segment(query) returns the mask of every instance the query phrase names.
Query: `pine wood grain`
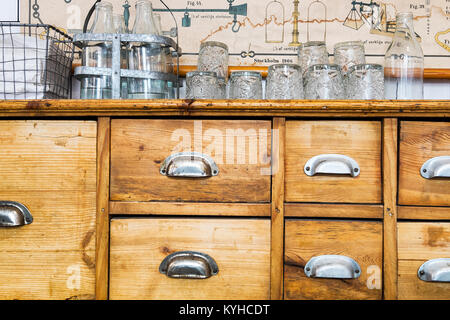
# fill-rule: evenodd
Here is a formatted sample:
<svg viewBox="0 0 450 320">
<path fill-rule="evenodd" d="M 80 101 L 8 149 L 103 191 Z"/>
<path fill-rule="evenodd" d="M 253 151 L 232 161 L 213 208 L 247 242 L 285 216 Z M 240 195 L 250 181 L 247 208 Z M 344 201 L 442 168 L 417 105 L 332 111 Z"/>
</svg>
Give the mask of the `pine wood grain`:
<svg viewBox="0 0 450 320">
<path fill-rule="evenodd" d="M 20 202 L 29 208 L 34 218 L 33 224 L 17 228 L 0 228 L 0 299 L 95 299 L 95 251 L 96 155 L 96 123 L 92 121 L 0 121 L 0 200 Z"/>
<path fill-rule="evenodd" d="M 450 122 L 445 122 L 401 121 L 400 140 L 400 149 L 399 204 L 404 205 L 445 206 L 450 206 L 450 179 L 426 179 L 421 176 L 421 168 L 426 161 L 435 157 L 442 156 L 450 156 Z"/>
<path fill-rule="evenodd" d="M 271 126 L 269 121 L 242 120 L 238 121 L 190 120 L 112 120 L 111 171 L 111 201 L 152 201 L 156 200 L 171 201 L 216 202 L 270 202 L 270 182 Z M 194 151 L 211 155 L 219 169 L 219 175 L 204 179 L 180 178 L 170 178 L 159 173 L 161 165 L 167 157 L 183 151 Z"/>
<path fill-rule="evenodd" d="M 188 300 L 231 299 L 239 300 L 270 299 L 270 220 L 224 219 L 112 219 L 111 227 L 110 299 L 142 299 L 173 300 L 184 299 Z M 199 252 L 210 255 L 218 265 L 220 273 L 207 279 L 199 280 L 169 278 L 158 271 L 160 264 L 166 256 L 172 253 L 186 250 Z"/>
<path fill-rule="evenodd" d="M 286 127 L 286 202 L 324 202 L 347 203 L 381 203 L 382 199 L 381 176 L 381 124 L 377 122 L 349 121 L 288 121 Z M 360 175 L 354 178 L 346 175 L 318 175 L 311 177 L 304 174 L 304 167 L 309 159 L 322 154 L 342 154 L 352 158 L 360 165 Z"/>
<path fill-rule="evenodd" d="M 285 160 L 285 155 L 286 123 L 284 118 L 275 118 L 273 124 L 273 133 L 272 137 L 273 141 L 272 180 L 272 210 L 271 233 L 271 300 L 282 300 L 283 294 L 284 243 L 284 196 Z"/>
<path fill-rule="evenodd" d="M 344 221 L 300 220 L 287 220 L 285 224 L 285 282 L 284 286 L 285 300 L 337 300 L 382 299 L 382 223 L 378 222 Z M 342 255 L 352 258 L 360 265 L 362 273 L 358 279 L 347 280 L 308 278 L 304 272 L 305 265 L 312 257 L 331 254 Z M 369 289 L 369 284 L 378 288 Z"/>
<path fill-rule="evenodd" d="M 420 266 L 428 260 L 442 258 L 450 258 L 450 223 L 434 223 L 402 222 L 398 224 L 398 257 L 399 261 L 398 274 L 398 298 L 402 300 L 450 300 L 450 283 L 436 283 L 423 281 L 418 278 L 417 273 Z"/>
<path fill-rule="evenodd" d="M 322 218 L 345 218 L 368 219 L 383 219 L 383 206 L 379 205 L 359 205 L 337 204 L 323 204 L 301 203 L 287 203 L 285 206 L 285 216 L 288 217 Z"/>
<path fill-rule="evenodd" d="M 387 300 L 396 300 L 397 298 L 397 218 L 397 181 L 398 135 L 398 123 L 397 119 L 383 119 L 383 191 L 384 209 L 383 230 L 384 234 L 383 239 L 383 251 L 384 257 L 383 261 L 384 267 L 384 298 Z"/>
<path fill-rule="evenodd" d="M 195 203 L 173 202 L 124 202 L 110 201 L 110 215 L 169 215 L 173 216 L 182 215 L 205 216 L 244 216 L 248 217 L 252 216 L 259 217 L 270 217 L 271 213 L 271 205 L 269 204 L 250 203 L 246 204 L 236 203 Z"/>
<path fill-rule="evenodd" d="M 404 206 L 398 206 L 398 219 L 421 220 L 450 220 L 450 207 L 426 207 Z"/>
</svg>

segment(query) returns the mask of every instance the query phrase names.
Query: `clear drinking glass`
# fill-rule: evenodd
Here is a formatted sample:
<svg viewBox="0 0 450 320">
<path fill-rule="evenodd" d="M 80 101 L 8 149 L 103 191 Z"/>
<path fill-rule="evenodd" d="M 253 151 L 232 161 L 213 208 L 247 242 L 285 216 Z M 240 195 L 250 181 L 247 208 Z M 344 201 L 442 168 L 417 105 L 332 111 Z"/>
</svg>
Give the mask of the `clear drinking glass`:
<svg viewBox="0 0 450 320">
<path fill-rule="evenodd" d="M 345 99 L 345 92 L 342 73 L 340 67 L 335 64 L 318 64 L 310 67 L 307 72 L 305 78 L 305 99 L 313 100 L 324 99 Z"/>
<path fill-rule="evenodd" d="M 207 42 L 203 42 L 200 47 L 197 67 L 198 71 L 216 72 L 218 77 L 226 79 L 228 78 L 228 62 L 229 58 L 228 47 L 226 44 L 220 42 L 211 41 Z"/>
<path fill-rule="evenodd" d="M 347 99 L 366 100 L 379 100 L 384 99 L 384 76 L 383 67 L 378 64 L 361 64 L 350 67 L 347 77 Z"/>
<path fill-rule="evenodd" d="M 218 94 L 217 99 L 226 99 L 227 97 L 227 83 L 226 79 L 222 78 L 218 78 L 218 82 L 219 90 Z"/>
<path fill-rule="evenodd" d="M 266 99 L 277 99 L 281 100 L 292 99 L 303 99 L 303 82 L 301 68 L 299 65 L 291 64 L 276 64 L 269 67 L 268 75 L 266 81 Z"/>
<path fill-rule="evenodd" d="M 262 86 L 262 77 L 259 72 L 245 71 L 237 71 L 231 73 L 229 93 L 230 99 L 263 99 Z"/>
<path fill-rule="evenodd" d="M 325 42 L 321 41 L 310 41 L 305 43 L 300 46 L 298 54 L 299 61 L 299 65 L 302 67 L 303 76 L 307 71 L 310 66 L 317 64 L 329 64 L 329 56 Z"/>
<path fill-rule="evenodd" d="M 82 52 L 82 65 L 90 67 L 112 68 L 112 43 L 102 42 L 89 42 Z M 112 76 L 89 76 L 81 79 L 81 90 L 80 95 L 81 99 L 108 99 L 112 98 Z M 113 7 L 111 3 L 107 2 L 101 2 L 96 4 L 95 15 L 95 19 L 89 32 L 99 34 L 110 34 L 114 33 L 113 20 Z"/>
<path fill-rule="evenodd" d="M 396 30 L 392 42 L 385 55 L 385 99 L 424 99 L 423 90 L 424 56 L 421 46 L 417 40 L 413 25 L 413 14 L 409 12 L 405 13 L 398 13 L 396 17 Z"/>
<path fill-rule="evenodd" d="M 350 67 L 360 64 L 366 64 L 365 56 L 365 52 L 364 43 L 361 41 L 349 41 L 347 42 L 343 42 L 337 43 L 334 47 L 334 63 L 340 66 L 343 74 L 345 75 L 349 71 Z"/>
<path fill-rule="evenodd" d="M 194 71 L 188 73 L 186 77 L 186 99 L 218 99 L 218 95 L 220 94 L 218 81 L 217 74 L 213 72 Z"/>
<path fill-rule="evenodd" d="M 164 49 L 158 44 L 131 43 L 129 50 L 128 62 L 130 70 L 138 70 L 158 72 L 165 72 L 166 68 L 166 62 Z M 162 80 L 148 79 L 128 78 L 128 97 L 132 99 L 165 99 L 168 95 L 167 82 Z M 137 34 L 158 35 L 158 31 L 156 26 L 151 2 L 147 0 L 139 0 L 136 5 L 136 18 L 133 30 L 133 34 Z"/>
</svg>

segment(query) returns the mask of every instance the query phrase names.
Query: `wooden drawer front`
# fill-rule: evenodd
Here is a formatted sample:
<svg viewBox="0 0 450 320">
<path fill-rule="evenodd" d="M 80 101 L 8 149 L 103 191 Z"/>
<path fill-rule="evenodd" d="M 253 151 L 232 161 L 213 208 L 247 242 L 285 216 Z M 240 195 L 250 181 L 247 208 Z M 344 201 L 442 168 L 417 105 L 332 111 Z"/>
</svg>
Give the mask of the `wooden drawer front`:
<svg viewBox="0 0 450 320">
<path fill-rule="evenodd" d="M 381 170 L 380 166 L 381 154 L 381 124 L 377 122 L 347 121 L 288 121 L 287 125 L 286 152 L 286 202 L 326 202 L 349 203 L 380 203 L 382 198 L 381 193 Z M 335 154 L 344 155 L 353 159 L 359 164 L 360 173 L 356 178 L 349 175 L 337 175 L 323 174 L 308 176 L 305 172 L 305 165 L 311 158 L 325 154 Z"/>
<path fill-rule="evenodd" d="M 95 299 L 95 237 L 96 195 L 96 123 L 79 121 L 0 121 L 0 200 L 20 202 L 29 209 L 33 217 L 33 222 L 28 225 L 15 228 L 8 227 L 0 228 L 0 299 Z"/>
<path fill-rule="evenodd" d="M 407 121 L 401 122 L 400 137 L 399 197 L 399 203 L 403 205 L 447 206 L 450 206 L 450 178 L 442 178 L 426 179 L 422 177 L 421 172 L 422 166 L 429 160 L 437 157 L 446 156 L 450 156 L 450 123 L 446 122 L 418 122 Z"/>
<path fill-rule="evenodd" d="M 267 121 L 234 121 L 211 120 L 200 121 L 182 120 L 112 120 L 111 177 L 111 200 L 127 201 L 196 201 L 219 202 L 270 202 L 270 173 L 271 123 Z M 197 179 L 189 178 L 170 178 L 160 173 L 161 165 L 167 157 L 182 152 L 200 151 L 204 154 L 210 155 L 219 168 L 219 174 L 213 177 Z"/>
<path fill-rule="evenodd" d="M 153 299 L 157 300 L 192 299 L 269 299 L 270 275 L 270 220 L 221 219 L 113 219 L 111 223 L 110 278 L 110 299 Z M 219 273 L 207 279 L 198 280 L 170 278 L 159 272 L 159 266 L 168 255 L 181 251 L 194 251 L 209 255 L 217 262 Z"/>
<path fill-rule="evenodd" d="M 382 299 L 382 224 L 378 222 L 299 220 L 287 220 L 285 224 L 285 260 L 284 295 L 286 300 L 322 300 L 349 299 L 353 300 L 360 299 Z M 308 278 L 305 273 L 305 267 L 311 258 L 324 255 L 338 255 L 348 257 L 357 262 L 361 269 L 360 277 L 356 279 L 342 279 Z"/>
<path fill-rule="evenodd" d="M 430 260 L 444 258 L 450 258 L 450 223 L 429 223 L 403 222 L 398 224 L 398 298 L 408 300 L 424 299 L 429 300 L 435 300 L 439 299 L 450 300 L 450 283 L 438 282 L 428 282 L 420 280 L 418 276 L 418 272 L 421 265 Z"/>
</svg>

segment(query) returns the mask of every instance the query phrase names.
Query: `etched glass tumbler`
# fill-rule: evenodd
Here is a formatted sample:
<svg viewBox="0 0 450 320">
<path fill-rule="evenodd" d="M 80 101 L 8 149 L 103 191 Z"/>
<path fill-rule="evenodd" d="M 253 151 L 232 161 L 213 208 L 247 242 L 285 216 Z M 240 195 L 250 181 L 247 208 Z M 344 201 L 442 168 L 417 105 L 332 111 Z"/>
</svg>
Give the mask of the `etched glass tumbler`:
<svg viewBox="0 0 450 320">
<path fill-rule="evenodd" d="M 334 47 L 334 63 L 340 66 L 343 74 L 347 74 L 350 68 L 355 65 L 362 64 L 366 64 L 365 56 L 365 52 L 364 43 L 360 41 L 350 41 L 346 42 L 337 43 Z"/>
<path fill-rule="evenodd" d="M 266 81 L 266 98 L 269 99 L 281 100 L 298 99 L 303 99 L 303 81 L 301 69 L 300 65 L 288 64 L 277 64 L 269 67 L 268 75 Z"/>
<path fill-rule="evenodd" d="M 218 99 L 220 94 L 220 90 L 217 75 L 215 72 L 210 72 L 194 71 L 188 73 L 186 77 L 186 99 Z"/>
<path fill-rule="evenodd" d="M 313 100 L 328 99 L 345 99 L 345 90 L 341 70 L 339 66 L 334 64 L 318 64 L 310 67 L 307 72 L 305 78 L 305 99 Z"/>
<path fill-rule="evenodd" d="M 228 77 L 228 62 L 229 58 L 228 47 L 226 44 L 220 42 L 210 41 L 201 44 L 199 52 L 197 71 L 216 72 L 218 78 L 227 79 Z"/>
<path fill-rule="evenodd" d="M 298 54 L 299 64 L 301 67 L 304 76 L 310 66 L 317 64 L 329 64 L 329 55 L 326 46 L 325 42 L 321 41 L 312 41 L 301 44 Z"/>
<path fill-rule="evenodd" d="M 262 86 L 262 77 L 259 72 L 241 71 L 236 71 L 231 74 L 229 93 L 230 99 L 263 99 Z"/>
<path fill-rule="evenodd" d="M 361 64 L 350 67 L 348 74 L 347 85 L 347 99 L 366 100 L 379 100 L 384 99 L 384 74 L 383 67 L 378 64 Z"/>
</svg>

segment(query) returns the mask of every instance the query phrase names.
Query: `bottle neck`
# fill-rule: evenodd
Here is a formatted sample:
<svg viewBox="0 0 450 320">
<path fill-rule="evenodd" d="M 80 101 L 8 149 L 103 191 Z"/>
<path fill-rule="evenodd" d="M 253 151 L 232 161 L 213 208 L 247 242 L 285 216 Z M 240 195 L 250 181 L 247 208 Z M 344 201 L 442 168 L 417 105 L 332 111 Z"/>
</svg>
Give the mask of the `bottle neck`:
<svg viewBox="0 0 450 320">
<path fill-rule="evenodd" d="M 154 18 L 152 6 L 150 2 L 144 2 L 136 4 L 136 19 L 135 24 L 133 29 L 133 33 L 138 34 L 154 34 L 158 35 L 159 33 L 155 24 L 155 20 Z"/>
<path fill-rule="evenodd" d="M 112 8 L 111 6 L 104 4 L 106 5 L 97 5 L 96 9 L 96 13 L 94 22 L 90 31 L 92 33 L 114 33 Z"/>
<path fill-rule="evenodd" d="M 409 13 L 401 13 L 396 15 L 396 24 L 397 30 L 403 31 L 408 31 L 412 33 L 414 33 L 413 20 L 413 15 Z"/>
</svg>

